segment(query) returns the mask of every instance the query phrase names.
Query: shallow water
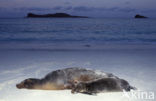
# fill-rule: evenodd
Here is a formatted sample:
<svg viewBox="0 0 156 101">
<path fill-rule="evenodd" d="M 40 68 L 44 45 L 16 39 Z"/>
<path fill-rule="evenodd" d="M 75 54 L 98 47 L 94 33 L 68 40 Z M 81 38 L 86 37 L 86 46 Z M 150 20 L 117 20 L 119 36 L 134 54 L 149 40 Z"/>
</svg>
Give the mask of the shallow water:
<svg viewBox="0 0 156 101">
<path fill-rule="evenodd" d="M 31 19 L 23 18 L 19 19 L 0 19 L 0 43 L 1 47 L 0 48 L 33 48 L 37 48 L 37 49 L 42 47 L 45 48 L 57 47 L 59 46 L 63 47 L 63 45 L 71 47 L 73 46 L 80 47 L 86 45 L 96 46 L 100 45 L 101 46 L 104 44 L 156 44 L 156 19 L 130 19 L 104 18 L 98 18 L 78 19 L 74 19 L 70 18 L 64 19 L 51 18 L 53 19 L 47 18 L 42 18 L 44 19 L 39 18 Z"/>
</svg>

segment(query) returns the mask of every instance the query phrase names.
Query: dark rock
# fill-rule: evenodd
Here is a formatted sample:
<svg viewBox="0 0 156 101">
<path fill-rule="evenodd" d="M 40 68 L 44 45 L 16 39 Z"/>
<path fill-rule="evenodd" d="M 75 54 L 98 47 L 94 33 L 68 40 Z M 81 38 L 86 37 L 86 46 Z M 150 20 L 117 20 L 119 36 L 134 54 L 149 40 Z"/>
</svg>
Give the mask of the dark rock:
<svg viewBox="0 0 156 101">
<path fill-rule="evenodd" d="M 137 14 L 135 17 L 136 18 L 148 18 L 148 17 Z"/>
<path fill-rule="evenodd" d="M 89 17 L 81 16 L 75 16 L 64 13 L 60 13 L 50 14 L 44 14 L 40 15 L 38 14 L 28 13 L 27 16 L 27 18 L 87 18 Z"/>
</svg>

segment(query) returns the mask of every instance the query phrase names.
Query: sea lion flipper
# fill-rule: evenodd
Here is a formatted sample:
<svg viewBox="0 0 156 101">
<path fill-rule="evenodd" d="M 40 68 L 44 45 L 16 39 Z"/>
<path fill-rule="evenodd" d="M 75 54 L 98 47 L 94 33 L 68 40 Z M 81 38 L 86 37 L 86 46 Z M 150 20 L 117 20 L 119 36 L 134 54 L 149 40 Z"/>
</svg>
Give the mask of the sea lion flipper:
<svg viewBox="0 0 156 101">
<path fill-rule="evenodd" d="M 137 88 L 132 86 L 130 86 L 130 89 L 135 90 L 137 90 Z"/>
<path fill-rule="evenodd" d="M 92 95 L 96 96 L 97 94 L 96 93 L 86 92 L 82 92 L 83 94 Z"/>
</svg>

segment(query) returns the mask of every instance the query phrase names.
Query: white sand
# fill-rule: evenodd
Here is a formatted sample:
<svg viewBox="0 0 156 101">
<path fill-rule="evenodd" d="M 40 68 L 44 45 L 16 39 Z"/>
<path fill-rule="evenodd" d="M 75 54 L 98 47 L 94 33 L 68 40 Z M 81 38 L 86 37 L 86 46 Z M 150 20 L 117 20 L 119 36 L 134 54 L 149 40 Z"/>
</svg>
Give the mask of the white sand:
<svg viewBox="0 0 156 101">
<path fill-rule="evenodd" d="M 128 49 L 113 50 L 89 51 L 49 51 L 51 50 L 43 51 L 28 51 L 21 50 L 23 51 L 11 50 L 13 51 L 0 50 L 0 101 L 152 101 L 148 99 L 139 99 L 129 98 L 124 95 L 124 93 L 102 93 L 94 96 L 81 94 L 71 94 L 69 90 L 59 91 L 54 91 L 32 90 L 20 89 L 20 90 L 15 87 L 16 83 L 18 83 L 23 80 L 27 78 L 41 78 L 45 76 L 45 75 L 53 70 L 62 68 L 71 67 L 83 67 L 87 68 L 103 70 L 105 72 L 110 72 L 116 75 L 121 78 L 128 80 L 131 85 L 136 87 L 140 90 L 149 92 L 150 91 L 156 93 L 156 87 L 155 89 L 156 80 L 155 76 L 156 76 L 156 49 Z"/>
</svg>

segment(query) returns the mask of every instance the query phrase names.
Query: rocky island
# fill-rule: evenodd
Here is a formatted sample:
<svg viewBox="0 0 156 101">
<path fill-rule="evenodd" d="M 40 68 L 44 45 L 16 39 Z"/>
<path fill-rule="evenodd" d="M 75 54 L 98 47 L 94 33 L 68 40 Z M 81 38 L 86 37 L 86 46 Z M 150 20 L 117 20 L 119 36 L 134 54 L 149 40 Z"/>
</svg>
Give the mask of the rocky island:
<svg viewBox="0 0 156 101">
<path fill-rule="evenodd" d="M 41 14 L 43 15 L 39 14 L 29 13 L 27 14 L 27 18 L 89 18 L 85 16 L 76 16 L 65 13 L 61 13 L 47 14 Z"/>
<path fill-rule="evenodd" d="M 148 18 L 148 17 L 137 14 L 137 16 L 136 14 L 134 18 Z"/>
</svg>

